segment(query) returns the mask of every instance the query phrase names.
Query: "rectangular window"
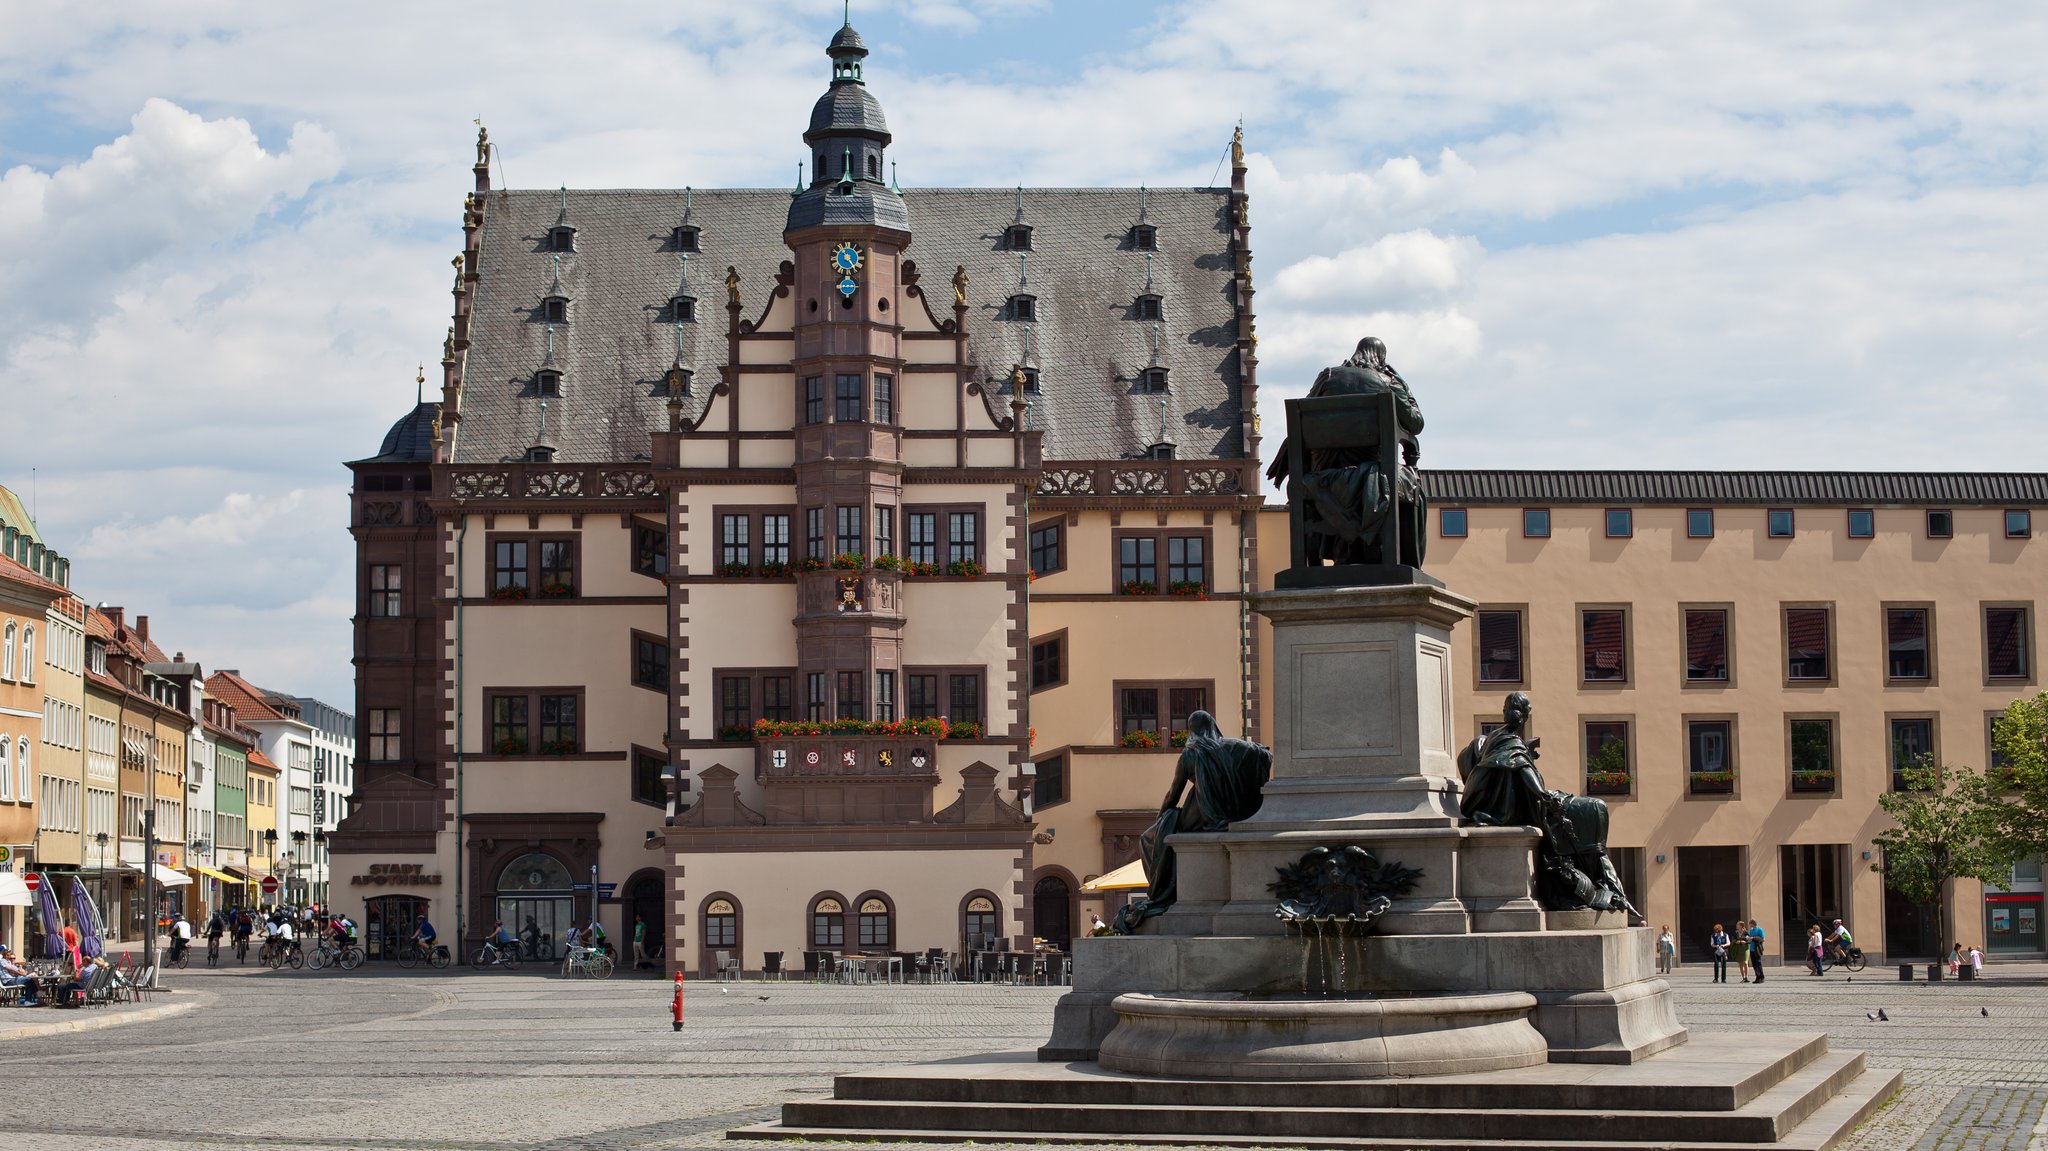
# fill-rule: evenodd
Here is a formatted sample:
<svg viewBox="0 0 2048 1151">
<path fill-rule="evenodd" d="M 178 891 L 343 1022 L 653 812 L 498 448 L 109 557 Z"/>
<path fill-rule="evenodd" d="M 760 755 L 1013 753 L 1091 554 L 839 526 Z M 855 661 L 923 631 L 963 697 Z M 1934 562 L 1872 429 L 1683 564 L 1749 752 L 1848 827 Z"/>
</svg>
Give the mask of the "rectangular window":
<svg viewBox="0 0 2048 1151">
<path fill-rule="evenodd" d="M 1887 651 L 1887 677 L 1891 680 L 1928 680 L 1931 676 L 1931 608 L 1887 607 L 1885 611 Z"/>
<path fill-rule="evenodd" d="M 1208 686 L 1177 686 L 1169 689 L 1168 694 L 1169 705 L 1168 716 L 1170 730 L 1176 732 L 1187 732 L 1189 719 L 1195 711 L 1206 711 L 1210 707 Z"/>
<path fill-rule="evenodd" d="M 814 912 L 812 918 L 812 948 L 839 948 L 844 946 L 844 916 L 835 903 L 832 910 L 827 912 L 820 909 Z"/>
<path fill-rule="evenodd" d="M 1064 523 L 1058 519 L 1032 528 L 1030 536 L 1030 570 L 1037 575 L 1044 575 L 1064 568 L 1063 549 Z"/>
<path fill-rule="evenodd" d="M 818 424 L 824 422 L 825 407 L 823 378 L 818 376 L 804 378 L 803 385 L 804 424 Z"/>
<path fill-rule="evenodd" d="M 1146 590 L 1156 590 L 1156 538 L 1147 536 L 1123 537 L 1118 540 L 1118 582 L 1126 591 L 1140 587 Z"/>
<path fill-rule="evenodd" d="M 1168 550 L 1168 588 L 1187 587 L 1191 585 L 1206 588 L 1205 537 L 1171 537 L 1167 540 Z"/>
<path fill-rule="evenodd" d="M 539 576 L 539 591 L 545 597 L 560 597 L 573 594 L 575 586 L 574 556 L 575 552 L 574 541 L 566 539 L 556 540 L 538 540 Z"/>
<path fill-rule="evenodd" d="M 2004 533 L 2007 538 L 2023 539 L 2031 537 L 2031 511 L 2027 509 L 2014 509 L 2005 511 L 2003 515 Z"/>
<path fill-rule="evenodd" d="M 1127 736 L 1137 732 L 1155 732 L 1159 730 L 1159 690 L 1154 687 L 1123 687 L 1118 690 L 1119 705 L 1118 709 L 1120 734 Z"/>
<path fill-rule="evenodd" d="M 842 554 L 863 555 L 863 524 L 864 508 L 857 506 L 840 506 L 835 509 L 835 551 Z"/>
<path fill-rule="evenodd" d="M 1625 796 L 1629 794 L 1632 775 L 1629 754 L 1629 723 L 1625 720 L 1586 721 L 1583 726 L 1586 779 L 1586 795 Z"/>
<path fill-rule="evenodd" d="M 865 701 L 865 683 L 866 673 L 862 671 L 842 671 L 837 673 L 837 719 L 867 720 Z"/>
<path fill-rule="evenodd" d="M 874 512 L 874 556 L 892 556 L 896 554 L 895 515 L 895 507 L 877 505 Z"/>
<path fill-rule="evenodd" d="M 367 758 L 376 762 L 393 762 L 402 758 L 402 710 L 394 708 L 373 708 L 369 710 Z"/>
<path fill-rule="evenodd" d="M 837 374 L 835 384 L 835 422 L 854 423 L 862 422 L 865 416 L 862 399 L 862 377 L 857 374 Z"/>
<path fill-rule="evenodd" d="M 1713 509 L 1688 509 L 1686 513 L 1686 533 L 1688 538 L 1699 539 L 1713 538 L 1715 531 L 1715 514 Z"/>
<path fill-rule="evenodd" d="M 946 716 L 952 724 L 982 722 L 981 678 L 979 673 L 950 673 L 948 686 L 950 708 Z"/>
<path fill-rule="evenodd" d="M 1791 538 L 1794 534 L 1795 519 L 1793 509 L 1772 509 L 1767 512 L 1767 533 L 1770 538 Z"/>
<path fill-rule="evenodd" d="M 760 709 L 758 718 L 782 722 L 794 719 L 792 676 L 788 674 L 762 675 L 760 682 Z"/>
<path fill-rule="evenodd" d="M 914 673 L 906 676 L 908 718 L 917 719 L 935 718 L 940 714 L 939 695 L 939 675 L 927 673 Z"/>
<path fill-rule="evenodd" d="M 1834 722 L 1829 718 L 1796 718 L 1789 721 L 1788 739 L 1792 791 L 1802 793 L 1834 793 L 1837 784 L 1834 747 Z"/>
<path fill-rule="evenodd" d="M 529 751 L 529 696 L 521 695 L 494 695 L 488 702 L 490 721 L 490 744 L 492 752 L 499 755 L 519 755 Z"/>
<path fill-rule="evenodd" d="M 1468 531 L 1468 514 L 1465 508 L 1442 508 L 1439 514 L 1439 533 L 1441 538 L 1466 538 Z"/>
<path fill-rule="evenodd" d="M 937 563 L 937 513 L 913 512 L 906 516 L 908 550 L 905 558 L 913 562 L 930 565 Z"/>
<path fill-rule="evenodd" d="M 1850 509 L 1847 514 L 1847 528 L 1849 539 L 1867 539 L 1874 538 L 1874 509 Z"/>
<path fill-rule="evenodd" d="M 492 582 L 492 593 L 499 596 L 523 598 L 529 586 L 529 543 L 524 540 L 498 540 L 493 543 Z"/>
<path fill-rule="evenodd" d="M 894 413 L 893 376 L 877 373 L 874 384 L 874 422 L 884 424 L 893 423 Z"/>
<path fill-rule="evenodd" d="M 1036 691 L 1066 683 L 1064 653 L 1065 631 L 1042 639 L 1032 641 L 1030 657 L 1031 690 Z"/>
<path fill-rule="evenodd" d="M 1035 763 L 1032 796 L 1034 811 L 1057 805 L 1068 799 L 1067 761 L 1064 754 L 1040 760 Z"/>
<path fill-rule="evenodd" d="M 1547 538 L 1550 534 L 1550 513 L 1548 509 L 1524 509 L 1522 514 L 1523 524 L 1523 535 L 1527 538 Z"/>
<path fill-rule="evenodd" d="M 725 567 L 748 567 L 752 565 L 751 528 L 751 517 L 746 514 L 725 514 L 720 517 L 720 566 Z"/>
<path fill-rule="evenodd" d="M 896 690 L 896 672 L 889 670 L 880 670 L 875 673 L 875 721 L 885 723 L 894 722 L 897 717 Z"/>
<path fill-rule="evenodd" d="M 1934 721 L 1930 718 L 1894 718 L 1889 721 L 1891 746 L 1892 791 L 1910 790 L 1906 774 L 1909 770 L 1935 766 Z"/>
<path fill-rule="evenodd" d="M 805 511 L 807 528 L 806 537 L 806 557 L 816 559 L 825 559 L 825 510 L 821 508 L 810 508 Z"/>
<path fill-rule="evenodd" d="M 1631 538 L 1633 533 L 1632 509 L 1607 509 L 1605 513 L 1605 535 L 1609 538 Z"/>
<path fill-rule="evenodd" d="M 948 513 L 948 563 L 978 562 L 980 558 L 979 513 L 970 511 Z"/>
<path fill-rule="evenodd" d="M 373 618 L 395 618 L 403 615 L 401 566 L 395 565 L 371 565 L 369 571 L 369 615 Z"/>
<path fill-rule="evenodd" d="M 1188 719 L 1195 710 L 1209 710 L 1212 693 L 1211 684 L 1142 684 L 1120 683 L 1116 685 L 1119 733 L 1127 737 L 1136 732 L 1183 732 L 1187 730 Z"/>
<path fill-rule="evenodd" d="M 1929 539 L 1947 539 L 1953 536 L 1953 512 L 1945 509 L 1927 510 L 1926 517 L 1926 534 Z"/>
<path fill-rule="evenodd" d="M 1477 653 L 1478 681 L 1483 684 L 1517 684 L 1525 682 L 1523 666 L 1523 613 L 1519 610 L 1480 610 L 1477 622 Z"/>
<path fill-rule="evenodd" d="M 668 534 L 665 528 L 635 522 L 632 535 L 632 566 L 636 573 L 657 578 L 664 577 L 668 570 L 667 540 Z"/>
<path fill-rule="evenodd" d="M 722 733 L 736 734 L 751 727 L 755 718 L 752 699 L 752 679 L 744 675 L 729 675 L 719 677 L 719 719 Z"/>
<path fill-rule="evenodd" d="M 2029 621 L 2029 611 L 2023 607 L 1988 607 L 1984 609 L 1986 634 L 1987 678 L 2025 680 L 2031 675 Z"/>
<path fill-rule="evenodd" d="M 1787 656 L 1787 681 L 1825 682 L 1831 679 L 1830 636 L 1830 614 L 1827 608 L 1787 608 L 1784 613 Z"/>
<path fill-rule="evenodd" d="M 1686 660 L 1685 678 L 1688 683 L 1726 684 L 1729 680 L 1728 637 L 1728 612 L 1724 609 L 1687 609 L 1684 613 Z"/>
<path fill-rule="evenodd" d="M 814 722 L 825 721 L 828 717 L 828 680 L 826 672 L 807 673 L 807 718 Z"/>
<path fill-rule="evenodd" d="M 790 547 L 791 515 L 787 513 L 771 513 L 761 516 L 761 563 L 764 567 L 773 566 L 787 567 L 791 562 Z"/>
<path fill-rule="evenodd" d="M 667 800 L 667 790 L 663 774 L 666 764 L 662 756 L 649 752 L 636 749 L 633 755 L 632 796 L 633 801 L 665 808 Z"/>
<path fill-rule="evenodd" d="M 1735 767 L 1733 756 L 1732 722 L 1727 720 L 1687 721 L 1689 794 L 1728 794 L 1734 791 Z"/>
<path fill-rule="evenodd" d="M 544 694 L 539 697 L 539 750 L 544 753 L 569 754 L 581 751 L 579 711 L 579 697 L 571 694 L 558 695 Z"/>
<path fill-rule="evenodd" d="M 633 682 L 638 686 L 667 693 L 671 651 L 666 641 L 659 637 L 635 632 L 633 638 L 634 655 L 633 662 Z"/>
<path fill-rule="evenodd" d="M 1586 609 L 1581 611 L 1582 651 L 1582 679 L 1589 683 L 1625 683 L 1628 678 L 1626 651 L 1626 611 L 1611 609 Z"/>
</svg>

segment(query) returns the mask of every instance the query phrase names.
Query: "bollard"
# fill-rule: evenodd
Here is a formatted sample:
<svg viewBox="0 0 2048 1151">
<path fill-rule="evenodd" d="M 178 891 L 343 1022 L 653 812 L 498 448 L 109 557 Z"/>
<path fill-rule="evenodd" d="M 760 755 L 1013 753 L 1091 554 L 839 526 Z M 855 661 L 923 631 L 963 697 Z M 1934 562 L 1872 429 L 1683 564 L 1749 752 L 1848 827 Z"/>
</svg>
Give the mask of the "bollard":
<svg viewBox="0 0 2048 1151">
<path fill-rule="evenodd" d="M 1926 970 L 1928 982 L 1936 982 L 1941 981 L 1943 974 L 1943 965 L 1937 962 L 1928 964 Z"/>
<path fill-rule="evenodd" d="M 675 974 L 672 1004 L 672 1030 L 679 1033 L 684 1024 L 684 1001 L 685 993 L 684 974 L 680 966 Z"/>
<path fill-rule="evenodd" d="M 1976 970 L 1971 966 L 1967 964 L 1963 964 L 1958 969 L 1958 977 L 1959 981 L 1974 981 L 1976 978 Z"/>
<path fill-rule="evenodd" d="M 1899 965 L 1899 981 L 1904 982 L 1909 982 L 1913 981 L 1914 973 L 1913 964 L 1908 963 Z"/>
</svg>

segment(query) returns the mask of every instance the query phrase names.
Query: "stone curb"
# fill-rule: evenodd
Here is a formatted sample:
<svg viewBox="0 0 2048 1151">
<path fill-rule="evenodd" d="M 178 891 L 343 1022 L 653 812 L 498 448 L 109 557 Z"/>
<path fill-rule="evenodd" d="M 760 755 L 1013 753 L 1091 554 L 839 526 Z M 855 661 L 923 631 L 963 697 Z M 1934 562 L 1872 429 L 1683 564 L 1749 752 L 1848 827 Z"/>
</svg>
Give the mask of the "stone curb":
<svg viewBox="0 0 2048 1151">
<path fill-rule="evenodd" d="M 0 1027 L 0 1043 L 10 1040 L 95 1030 L 175 1016 L 197 1009 L 202 1001 L 195 996 L 177 1002 L 148 1006 L 136 1010 L 108 1013 L 100 1009 L 91 1014 L 58 1022 L 30 1024 L 12 1028 Z"/>
</svg>

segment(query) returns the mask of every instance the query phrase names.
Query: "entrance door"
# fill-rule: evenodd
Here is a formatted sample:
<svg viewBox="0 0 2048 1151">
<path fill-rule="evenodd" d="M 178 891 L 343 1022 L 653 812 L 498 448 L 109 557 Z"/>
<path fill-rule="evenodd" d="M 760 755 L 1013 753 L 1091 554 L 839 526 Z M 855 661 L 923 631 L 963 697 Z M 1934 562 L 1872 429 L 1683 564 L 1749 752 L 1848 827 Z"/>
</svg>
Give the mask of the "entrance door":
<svg viewBox="0 0 2048 1151">
<path fill-rule="evenodd" d="M 644 874 L 631 882 L 626 891 L 623 927 L 627 934 L 627 953 L 630 954 L 631 931 L 636 918 L 646 925 L 645 938 L 649 958 L 658 964 L 664 952 L 667 938 L 663 908 L 665 901 L 663 897 L 664 877 L 658 873 Z"/>
<path fill-rule="evenodd" d="M 366 957 L 370 959 L 396 959 L 401 946 L 411 938 L 419 917 L 427 913 L 428 901 L 420 897 L 404 895 L 387 895 L 366 899 L 365 916 L 362 934 Z"/>
<path fill-rule="evenodd" d="M 1940 922 L 1937 904 L 1916 904 L 1887 887 L 1885 891 L 1885 957 L 1887 961 L 1929 960 L 1947 957 L 1948 948 L 1940 939 Z"/>
<path fill-rule="evenodd" d="M 1848 845 L 1823 844 L 1819 845 L 1787 845 L 1781 847 L 1781 901 L 1780 952 L 1789 961 L 1804 962 L 1808 929 L 1814 925 L 1821 926 L 1824 935 L 1831 932 L 1834 918 L 1846 918 L 1841 880 L 1843 859 Z M 1857 924 L 1847 924 L 1852 934 L 1856 934 Z"/>
<path fill-rule="evenodd" d="M 1677 849 L 1678 889 L 1678 942 L 1681 956 L 1685 962 L 1710 962 L 1712 957 L 1708 941 L 1717 922 L 1731 932 L 1735 921 L 1744 917 L 1743 909 L 1746 890 L 1740 847 L 1681 847 Z"/>
<path fill-rule="evenodd" d="M 521 940 L 524 958 L 539 960 L 558 959 L 566 949 L 565 935 L 574 920 L 576 906 L 570 873 L 564 864 L 545 852 L 533 852 L 516 857 L 501 869 L 496 887 L 496 917 Z"/>
<path fill-rule="evenodd" d="M 1049 874 L 1038 881 L 1034 889 L 1034 936 L 1063 951 L 1070 949 L 1072 936 L 1071 891 L 1064 879 Z"/>
</svg>

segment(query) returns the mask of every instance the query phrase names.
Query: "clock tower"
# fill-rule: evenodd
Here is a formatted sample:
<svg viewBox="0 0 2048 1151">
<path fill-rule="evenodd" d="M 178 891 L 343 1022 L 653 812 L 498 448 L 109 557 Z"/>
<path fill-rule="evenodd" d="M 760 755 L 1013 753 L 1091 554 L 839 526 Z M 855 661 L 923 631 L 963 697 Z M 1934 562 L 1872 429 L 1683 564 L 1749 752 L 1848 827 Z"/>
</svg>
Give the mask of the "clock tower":
<svg viewBox="0 0 2048 1151">
<path fill-rule="evenodd" d="M 809 184 L 792 194 L 783 239 L 793 253 L 796 514 L 793 554 L 826 567 L 799 573 L 797 712 L 807 718 L 888 719 L 902 717 L 902 573 L 847 559 L 902 553 L 903 513 L 903 258 L 912 236 L 904 199 L 885 182 L 885 150 L 891 139 L 881 107 L 861 75 L 868 49 L 849 23 L 831 39 L 832 78 L 827 92 L 816 102 L 804 138 L 811 156 Z"/>
</svg>

